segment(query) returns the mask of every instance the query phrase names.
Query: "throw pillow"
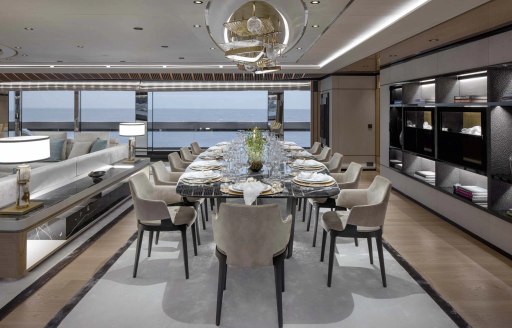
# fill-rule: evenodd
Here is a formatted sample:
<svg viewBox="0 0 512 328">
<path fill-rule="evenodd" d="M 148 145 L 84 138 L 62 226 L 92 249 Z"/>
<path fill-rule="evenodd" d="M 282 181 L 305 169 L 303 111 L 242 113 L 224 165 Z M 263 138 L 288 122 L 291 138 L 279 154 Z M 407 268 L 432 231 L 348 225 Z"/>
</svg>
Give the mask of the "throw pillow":
<svg viewBox="0 0 512 328">
<path fill-rule="evenodd" d="M 50 157 L 44 161 L 60 161 L 62 158 L 62 152 L 64 145 L 65 140 L 63 139 L 50 139 Z"/>
<path fill-rule="evenodd" d="M 92 142 L 82 141 L 75 141 L 72 148 L 68 158 L 69 159 L 83 155 L 87 154 L 91 148 Z"/>
<path fill-rule="evenodd" d="M 32 136 L 32 132 L 29 129 L 23 128 L 21 132 L 21 135 L 24 136 Z"/>
<path fill-rule="evenodd" d="M 107 140 L 97 138 L 93 143 L 91 147 L 90 152 L 91 153 L 101 150 L 106 149 L 107 147 Z"/>
</svg>

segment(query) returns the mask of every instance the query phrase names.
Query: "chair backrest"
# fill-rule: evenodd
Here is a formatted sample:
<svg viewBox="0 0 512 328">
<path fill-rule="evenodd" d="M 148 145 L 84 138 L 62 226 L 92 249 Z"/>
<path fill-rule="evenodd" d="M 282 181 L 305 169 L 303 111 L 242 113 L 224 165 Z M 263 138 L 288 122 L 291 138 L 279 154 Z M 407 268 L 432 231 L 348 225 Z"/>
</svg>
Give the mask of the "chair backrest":
<svg viewBox="0 0 512 328">
<path fill-rule="evenodd" d="M 154 189 L 146 175 L 143 173 L 139 173 L 129 178 L 129 184 L 136 217 L 139 221 L 161 220 L 169 218 L 169 214 L 166 203 L 162 200 L 154 200 Z"/>
<path fill-rule="evenodd" d="M 180 153 L 181 157 L 183 160 L 191 162 L 195 160 L 195 156 L 192 153 L 188 147 L 184 147 L 180 148 Z"/>
<path fill-rule="evenodd" d="M 333 173 L 337 173 L 341 172 L 342 167 L 342 163 L 343 155 L 339 153 L 335 152 L 329 161 L 326 165 L 329 172 Z"/>
<path fill-rule="evenodd" d="M 226 254 L 227 258 L 227 264 L 234 266 L 247 267 L 268 266 L 273 264 L 273 256 L 286 248 L 290 236 L 291 220 L 288 218 L 285 222 L 281 219 L 278 204 L 258 205 L 249 205 L 222 203 L 217 216 L 213 221 L 214 240 L 220 250 Z"/>
<path fill-rule="evenodd" d="M 342 189 L 357 189 L 359 185 L 360 178 L 362 173 L 362 165 L 360 164 L 355 162 L 351 162 L 348 167 L 346 171 L 343 173 L 341 173 L 341 178 L 338 182 L 338 186 Z"/>
<path fill-rule="evenodd" d="M 202 150 L 198 143 L 194 141 L 194 142 L 191 143 L 191 146 L 192 152 L 194 155 L 198 155 L 202 153 Z"/>
<path fill-rule="evenodd" d="M 329 147 L 324 147 L 320 153 L 320 154 L 316 156 L 317 160 L 320 161 L 326 161 L 330 159 L 332 155 L 332 149 Z"/>
<path fill-rule="evenodd" d="M 372 183 L 366 191 L 366 195 L 367 203 L 364 205 L 352 207 L 346 224 L 368 227 L 383 227 L 391 189 L 391 182 L 387 179 L 379 175 L 374 178 Z M 351 192 L 351 190 L 347 190 L 344 192 Z M 353 191 L 359 191 L 358 189 Z"/>
<path fill-rule="evenodd" d="M 169 172 L 162 161 L 159 161 L 152 164 L 151 167 L 153 174 L 155 185 L 176 185 L 182 172 Z"/>
<path fill-rule="evenodd" d="M 314 142 L 314 143 L 310 149 L 310 153 L 313 155 L 316 155 L 320 153 L 321 149 L 321 143 L 319 142 Z"/>
<path fill-rule="evenodd" d="M 168 156 L 171 172 L 184 172 L 187 166 L 181 159 L 177 152 L 173 152 L 168 155 Z"/>
</svg>

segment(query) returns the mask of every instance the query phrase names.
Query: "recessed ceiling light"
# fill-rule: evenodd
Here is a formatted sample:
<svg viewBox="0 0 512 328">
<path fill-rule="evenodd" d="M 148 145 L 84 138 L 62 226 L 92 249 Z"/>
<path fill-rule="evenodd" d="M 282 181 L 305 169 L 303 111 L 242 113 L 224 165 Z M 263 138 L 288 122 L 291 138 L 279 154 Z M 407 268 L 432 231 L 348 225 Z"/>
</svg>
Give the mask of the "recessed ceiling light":
<svg viewBox="0 0 512 328">
<path fill-rule="evenodd" d="M 84 46 L 82 45 L 77 45 L 77 48 L 84 48 Z"/>
<path fill-rule="evenodd" d="M 141 27 L 133 27 L 134 30 L 139 30 L 139 31 L 144 29 Z"/>
<path fill-rule="evenodd" d="M 215 48 L 214 47 L 210 47 L 210 50 L 214 50 Z"/>
<path fill-rule="evenodd" d="M 121 61 L 120 62 L 120 63 L 124 63 L 127 62 L 123 60 Z"/>
<path fill-rule="evenodd" d="M 107 68 L 108 68 L 112 67 L 109 65 L 104 66 Z"/>
<path fill-rule="evenodd" d="M 61 60 L 56 61 L 59 63 L 60 63 L 64 62 Z"/>
<path fill-rule="evenodd" d="M 166 68 L 167 68 L 167 65 L 164 65 L 161 67 Z"/>
<path fill-rule="evenodd" d="M 33 31 L 35 29 L 32 27 L 25 27 L 24 29 L 29 31 Z"/>
<path fill-rule="evenodd" d="M 319 1 L 310 1 L 311 4 L 318 4 L 321 2 Z"/>
<path fill-rule="evenodd" d="M 18 49 L 18 50 L 23 48 L 20 46 L 14 46 L 14 49 Z"/>
<path fill-rule="evenodd" d="M 434 39 L 430 39 L 427 41 L 432 42 L 437 42 L 440 40 L 437 38 L 432 38 Z"/>
<path fill-rule="evenodd" d="M 21 54 L 21 56 L 25 57 L 29 56 L 26 54 Z"/>
<path fill-rule="evenodd" d="M 219 65 L 219 68 L 223 68 L 223 65 Z"/>
<path fill-rule="evenodd" d="M 194 4 L 203 4 L 203 1 L 193 1 Z"/>
<path fill-rule="evenodd" d="M 162 48 L 168 48 L 168 45 L 161 45 Z"/>
<path fill-rule="evenodd" d="M 317 28 L 321 27 L 317 24 L 312 25 L 313 28 Z"/>
<path fill-rule="evenodd" d="M 298 47 L 295 49 L 299 50 L 302 50 L 302 47 Z"/>
<path fill-rule="evenodd" d="M 194 24 L 193 27 L 198 28 L 200 28 L 202 26 L 198 24 Z"/>
<path fill-rule="evenodd" d="M 184 57 L 179 57 L 180 60 L 184 60 L 186 58 Z"/>
<path fill-rule="evenodd" d="M 54 68 L 55 66 L 54 65 L 50 65 L 50 68 Z"/>
</svg>

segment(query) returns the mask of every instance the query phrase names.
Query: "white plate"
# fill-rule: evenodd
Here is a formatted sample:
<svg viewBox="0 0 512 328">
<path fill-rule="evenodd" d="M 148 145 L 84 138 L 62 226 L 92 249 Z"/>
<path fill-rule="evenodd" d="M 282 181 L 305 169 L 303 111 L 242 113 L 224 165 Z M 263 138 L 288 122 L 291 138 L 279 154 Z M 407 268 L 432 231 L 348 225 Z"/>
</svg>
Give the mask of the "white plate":
<svg viewBox="0 0 512 328">
<path fill-rule="evenodd" d="M 298 181 L 308 183 L 325 183 L 333 181 L 334 179 L 333 177 L 325 174 L 314 174 L 316 173 L 309 174 L 310 172 L 305 173 L 307 174 L 300 174 L 304 172 L 301 172 L 294 178 Z M 308 177 L 311 176 L 311 178 Z"/>
<path fill-rule="evenodd" d="M 231 191 L 238 193 L 243 193 L 243 191 L 242 187 L 240 183 L 238 183 L 236 184 L 230 185 L 228 189 Z M 271 186 L 266 184 L 263 185 L 265 185 L 265 189 L 262 192 L 262 193 L 267 192 L 271 190 Z"/>
</svg>

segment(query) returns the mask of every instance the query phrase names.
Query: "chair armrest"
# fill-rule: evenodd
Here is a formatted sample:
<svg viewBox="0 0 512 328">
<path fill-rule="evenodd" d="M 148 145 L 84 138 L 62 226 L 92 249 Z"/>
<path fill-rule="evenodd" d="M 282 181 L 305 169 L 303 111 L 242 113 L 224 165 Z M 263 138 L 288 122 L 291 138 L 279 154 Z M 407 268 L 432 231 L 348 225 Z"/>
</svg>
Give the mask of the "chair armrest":
<svg viewBox="0 0 512 328">
<path fill-rule="evenodd" d="M 291 226 L 292 220 L 292 216 L 290 213 L 286 218 L 286 219 L 282 221 L 283 225 L 282 226 L 282 235 L 280 232 L 279 235 L 283 238 L 279 240 L 279 244 L 282 245 L 284 245 L 288 243 L 290 238 Z M 282 249 L 277 249 L 279 250 L 275 250 L 275 252 L 277 252 Z"/>
<path fill-rule="evenodd" d="M 145 221 L 154 221 L 168 219 L 170 218 L 169 210 L 167 209 L 167 205 L 164 201 L 160 200 L 152 200 L 140 198 L 136 198 L 138 199 L 134 199 L 136 216 L 138 220 Z"/>
<path fill-rule="evenodd" d="M 361 205 L 365 205 L 368 203 L 367 194 L 367 189 L 349 189 L 347 190 L 341 190 L 336 201 L 336 205 L 342 207 L 351 208 L 355 206 Z"/>
<path fill-rule="evenodd" d="M 381 202 L 376 204 L 355 206 L 350 209 L 350 212 L 347 220 L 347 224 L 356 225 L 354 226 L 372 227 L 383 226 L 386 212 L 387 204 L 386 202 Z"/>
<path fill-rule="evenodd" d="M 356 181 L 352 181 L 354 182 L 344 182 L 338 183 L 339 188 L 342 189 L 357 189 L 358 185 L 358 182 Z"/>
</svg>

